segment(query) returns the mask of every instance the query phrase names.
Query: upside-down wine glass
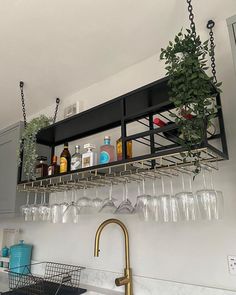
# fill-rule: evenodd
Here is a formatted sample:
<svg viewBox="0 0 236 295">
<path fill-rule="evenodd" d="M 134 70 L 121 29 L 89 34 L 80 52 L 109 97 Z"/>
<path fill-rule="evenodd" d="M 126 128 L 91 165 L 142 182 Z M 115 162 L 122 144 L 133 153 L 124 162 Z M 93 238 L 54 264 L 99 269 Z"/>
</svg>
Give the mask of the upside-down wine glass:
<svg viewBox="0 0 236 295">
<path fill-rule="evenodd" d="M 63 218 L 62 219 L 64 223 L 78 223 L 79 213 L 80 213 L 80 209 L 76 202 L 76 192 L 74 187 L 72 190 L 72 200 L 70 204 L 68 206 L 63 214 Z"/>
<path fill-rule="evenodd" d="M 32 221 L 32 218 L 31 207 L 29 203 L 30 196 L 30 192 L 28 191 L 27 190 L 26 203 L 26 204 L 22 206 L 21 207 L 21 213 L 24 218 L 25 221 Z"/>
<path fill-rule="evenodd" d="M 145 178 L 143 175 L 142 180 L 142 194 L 137 196 L 137 199 L 135 207 L 135 212 L 141 220 L 146 221 L 150 221 L 152 218 L 152 198 L 150 195 L 146 194 L 145 185 Z"/>
<path fill-rule="evenodd" d="M 128 192 L 127 179 L 125 179 L 125 181 L 123 183 L 123 200 L 118 207 L 115 212 L 115 214 L 133 214 L 134 212 L 134 208 L 131 202 L 128 198 Z"/>
<path fill-rule="evenodd" d="M 34 202 L 30 207 L 31 207 L 30 211 L 31 210 L 32 217 L 32 221 L 38 221 L 39 219 L 39 205 L 37 203 L 37 199 L 38 195 L 37 191 L 35 191 Z"/>
<path fill-rule="evenodd" d="M 116 210 L 117 208 L 114 202 L 112 196 L 113 188 L 113 184 L 114 183 L 110 182 L 109 194 L 109 198 L 105 199 L 101 208 L 99 211 L 99 213 L 113 214 Z"/>
<path fill-rule="evenodd" d="M 42 221 L 49 221 L 50 219 L 50 207 L 48 203 L 46 201 L 46 192 L 42 192 L 41 199 L 41 203 L 39 207 L 39 219 Z"/>
<path fill-rule="evenodd" d="M 180 213 L 180 217 L 181 216 L 183 220 L 188 221 L 195 221 L 196 219 L 196 212 L 197 214 L 196 206 L 195 197 L 192 190 L 192 178 L 191 174 L 188 174 L 189 178 L 189 189 L 188 191 L 185 187 L 185 181 L 183 172 L 181 172 L 182 187 L 182 191 L 178 193 L 175 195 L 177 200 Z"/>
</svg>

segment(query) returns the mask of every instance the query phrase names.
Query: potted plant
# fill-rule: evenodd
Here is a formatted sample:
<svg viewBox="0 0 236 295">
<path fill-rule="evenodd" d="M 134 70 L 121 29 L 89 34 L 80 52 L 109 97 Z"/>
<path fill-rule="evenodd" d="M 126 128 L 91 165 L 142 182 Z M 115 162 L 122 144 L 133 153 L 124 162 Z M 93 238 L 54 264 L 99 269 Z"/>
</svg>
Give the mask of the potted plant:
<svg viewBox="0 0 236 295">
<path fill-rule="evenodd" d="M 179 34 L 175 36 L 174 41 L 169 43 L 166 49 L 161 49 L 160 59 L 165 61 L 167 73 L 169 77 L 168 85 L 170 89 L 170 99 L 176 108 L 176 112 L 172 114 L 173 118 L 179 129 L 181 136 L 179 140 L 179 144 L 186 148 L 186 152 L 181 154 L 185 163 L 190 157 L 195 166 L 195 175 L 199 173 L 201 169 L 200 162 L 201 153 L 195 147 L 199 147 L 204 140 L 206 135 L 206 128 L 212 124 L 212 120 L 215 116 L 217 107 L 213 96 L 212 98 L 213 77 L 209 77 L 206 73 L 207 68 L 207 56 L 212 54 L 212 48 L 208 46 L 208 40 L 202 43 L 200 37 L 196 35 L 195 30 L 187 29 L 184 34 L 182 29 Z M 219 87 L 222 83 L 218 83 L 214 86 L 220 91 Z"/>
<path fill-rule="evenodd" d="M 45 116 L 45 115 L 41 115 L 38 117 L 33 119 L 28 123 L 27 124 L 23 132 L 20 140 L 19 157 L 19 162 L 18 164 L 20 165 L 22 161 L 21 156 L 22 152 L 24 156 L 23 159 L 23 170 L 26 175 L 27 179 L 27 180 L 34 179 L 35 179 L 35 166 L 38 155 L 37 156 L 36 139 L 37 133 L 43 128 L 47 127 L 48 126 L 52 123 L 52 119 Z"/>
</svg>

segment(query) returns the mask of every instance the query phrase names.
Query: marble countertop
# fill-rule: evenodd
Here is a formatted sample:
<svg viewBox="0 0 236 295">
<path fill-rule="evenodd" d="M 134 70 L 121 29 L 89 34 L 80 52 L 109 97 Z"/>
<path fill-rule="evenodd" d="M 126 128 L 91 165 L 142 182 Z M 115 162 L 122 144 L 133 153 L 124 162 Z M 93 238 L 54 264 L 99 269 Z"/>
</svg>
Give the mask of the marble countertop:
<svg viewBox="0 0 236 295">
<path fill-rule="evenodd" d="M 88 295 L 123 295 L 123 293 L 118 292 L 96 287 L 88 285 L 82 284 L 79 286 L 88 290 L 85 294 Z M 7 274 L 3 273 L 0 273 L 0 293 L 9 291 L 9 287 L 8 278 Z"/>
</svg>

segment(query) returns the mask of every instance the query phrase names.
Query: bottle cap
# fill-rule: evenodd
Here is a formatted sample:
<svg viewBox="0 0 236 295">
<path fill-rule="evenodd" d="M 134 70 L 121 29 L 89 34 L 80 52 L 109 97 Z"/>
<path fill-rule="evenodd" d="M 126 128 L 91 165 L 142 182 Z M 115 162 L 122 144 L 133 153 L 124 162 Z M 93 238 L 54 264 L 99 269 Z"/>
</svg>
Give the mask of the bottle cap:
<svg viewBox="0 0 236 295">
<path fill-rule="evenodd" d="M 39 161 L 47 161 L 47 157 L 43 156 L 38 156 L 37 159 Z"/>
<path fill-rule="evenodd" d="M 80 149 L 80 145 L 76 145 L 75 148 L 76 149 Z"/>
<path fill-rule="evenodd" d="M 104 140 L 110 140 L 112 138 L 110 136 L 106 135 L 105 137 L 104 135 Z"/>
<path fill-rule="evenodd" d="M 158 126 L 161 127 L 167 126 L 166 125 L 166 123 L 165 122 L 158 118 L 154 118 L 153 123 Z"/>
<path fill-rule="evenodd" d="M 64 145 L 64 147 L 68 147 L 68 142 L 65 142 Z"/>
<path fill-rule="evenodd" d="M 94 144 L 88 143 L 84 145 L 84 149 L 95 149 L 96 147 Z"/>
</svg>

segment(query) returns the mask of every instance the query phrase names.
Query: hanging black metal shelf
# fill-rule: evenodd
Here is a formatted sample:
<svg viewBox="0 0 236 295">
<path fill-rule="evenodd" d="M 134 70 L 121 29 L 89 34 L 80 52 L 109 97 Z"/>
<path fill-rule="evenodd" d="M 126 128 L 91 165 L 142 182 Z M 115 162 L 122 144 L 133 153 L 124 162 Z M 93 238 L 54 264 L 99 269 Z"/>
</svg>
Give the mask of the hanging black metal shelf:
<svg viewBox="0 0 236 295">
<path fill-rule="evenodd" d="M 85 111 L 67 119 L 61 121 L 41 130 L 37 136 L 37 142 L 50 147 L 52 156 L 55 151 L 55 147 L 64 143 L 76 140 L 117 127 L 121 127 L 121 136 L 123 148 L 122 160 L 104 165 L 99 165 L 92 167 L 78 170 L 67 174 L 85 173 L 89 171 L 101 171 L 104 169 L 110 173 L 112 171 L 120 171 L 122 165 L 127 169 L 127 165 L 136 169 L 139 165 L 136 163 L 141 163 L 152 169 L 156 166 L 160 167 L 159 159 L 168 157 L 169 165 L 181 164 L 182 158 L 176 155 L 186 151 L 178 142 L 170 138 L 163 137 L 163 132 L 177 129 L 177 125 L 173 123 L 159 128 L 154 128 L 153 119 L 155 115 L 163 119 L 167 122 L 171 122 L 171 114 L 174 110 L 173 103 L 169 100 L 168 77 L 161 79 L 130 92 Z M 216 103 L 219 107 L 216 114 L 217 133 L 213 134 L 206 134 L 205 139 L 201 146 L 193 147 L 207 151 L 209 161 L 228 159 L 228 153 L 220 95 L 212 83 L 212 97 L 215 97 Z M 129 139 L 149 147 L 148 153 L 127 160 L 126 143 Z M 128 125 L 135 122 L 139 123 L 147 129 L 131 135 L 127 133 Z M 19 178 L 19 184 L 25 184 L 26 182 Z M 67 176 L 63 174 L 57 177 Z M 51 179 L 48 176 L 46 180 Z M 164 140 L 165 143 L 160 143 Z M 36 181 L 42 181 L 42 179 Z"/>
</svg>

